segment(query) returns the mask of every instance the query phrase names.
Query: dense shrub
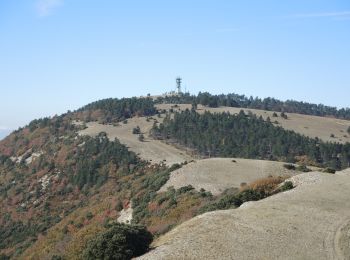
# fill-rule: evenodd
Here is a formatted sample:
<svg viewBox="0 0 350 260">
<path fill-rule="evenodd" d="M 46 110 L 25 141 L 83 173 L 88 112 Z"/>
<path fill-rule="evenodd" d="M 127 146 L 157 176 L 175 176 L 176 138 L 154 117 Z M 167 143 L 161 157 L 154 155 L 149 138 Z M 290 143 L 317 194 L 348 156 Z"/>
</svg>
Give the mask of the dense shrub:
<svg viewBox="0 0 350 260">
<path fill-rule="evenodd" d="M 294 188 L 293 183 L 291 181 L 288 181 L 284 182 L 280 189 L 282 191 L 286 191 Z"/>
<path fill-rule="evenodd" d="M 300 165 L 298 166 L 297 166 L 296 170 L 303 172 L 308 172 L 313 171 L 306 166 L 304 165 Z"/>
<path fill-rule="evenodd" d="M 292 164 L 284 164 L 283 167 L 289 170 L 294 170 L 297 168 Z"/>
<path fill-rule="evenodd" d="M 260 200 L 277 193 L 283 191 L 293 188 L 293 184 L 289 181 L 285 182 L 279 189 L 279 184 L 283 182 L 284 178 L 280 177 L 269 177 L 267 178 L 260 179 L 248 185 L 243 185 L 241 192 L 236 192 L 225 194 L 225 193 L 220 197 L 218 201 L 208 204 L 201 208 L 198 212 L 200 214 L 206 212 L 217 210 L 221 210 L 239 207 L 244 203 L 250 201 L 255 201 Z"/>
<path fill-rule="evenodd" d="M 328 173 L 335 174 L 336 170 L 328 167 L 324 169 L 323 172 Z"/>
<path fill-rule="evenodd" d="M 132 133 L 135 134 L 140 134 L 141 132 L 140 127 L 138 126 L 134 128 L 133 127 Z"/>
<path fill-rule="evenodd" d="M 124 260 L 139 256 L 145 253 L 149 250 L 149 246 L 153 239 L 152 234 L 145 229 L 144 227 L 136 225 L 129 225 L 117 223 L 111 225 L 106 231 L 98 235 L 93 239 L 89 241 L 86 248 L 83 253 L 83 259 L 92 260 L 98 259 L 111 260 L 113 259 Z"/>
<path fill-rule="evenodd" d="M 145 138 L 143 134 L 141 134 L 138 136 L 138 140 L 142 142 L 146 139 Z"/>
<path fill-rule="evenodd" d="M 286 115 L 284 112 L 281 112 L 280 116 L 285 119 L 288 119 L 287 113 Z"/>
</svg>

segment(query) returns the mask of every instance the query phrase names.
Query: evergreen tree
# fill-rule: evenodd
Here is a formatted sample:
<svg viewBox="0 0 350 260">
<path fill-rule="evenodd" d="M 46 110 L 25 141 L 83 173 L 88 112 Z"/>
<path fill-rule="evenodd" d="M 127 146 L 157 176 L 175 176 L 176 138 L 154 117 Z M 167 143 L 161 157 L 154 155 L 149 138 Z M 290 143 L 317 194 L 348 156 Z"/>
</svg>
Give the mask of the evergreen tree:
<svg viewBox="0 0 350 260">
<path fill-rule="evenodd" d="M 261 117 L 252 114 L 248 116 L 242 111 L 237 115 L 231 115 L 227 113 L 215 114 L 207 112 L 201 114 L 187 110 L 180 113 L 177 111 L 172 119 L 168 114 L 161 125 L 154 125 L 152 133 L 155 138 L 166 139 L 172 139 L 190 148 L 195 149 L 201 154 L 208 156 L 237 157 L 287 161 L 294 162 L 298 156 L 305 156 L 316 164 L 332 167 L 337 169 L 348 167 L 350 160 L 350 144 L 343 145 L 338 143 L 325 143 L 318 139 L 312 139 L 274 125 L 270 122 L 265 120 Z"/>
</svg>

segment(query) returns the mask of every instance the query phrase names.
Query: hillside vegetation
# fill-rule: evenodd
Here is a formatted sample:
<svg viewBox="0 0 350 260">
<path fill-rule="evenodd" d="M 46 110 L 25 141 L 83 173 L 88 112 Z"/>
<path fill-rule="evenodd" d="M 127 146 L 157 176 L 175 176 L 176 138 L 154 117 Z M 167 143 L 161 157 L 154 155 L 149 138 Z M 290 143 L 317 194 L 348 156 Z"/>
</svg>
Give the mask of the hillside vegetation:
<svg viewBox="0 0 350 260">
<path fill-rule="evenodd" d="M 194 218 L 177 227 L 163 236 L 156 240 L 154 244 L 156 248 L 138 259 L 278 259 L 350 259 L 349 240 L 350 220 L 349 216 L 350 212 L 350 174 L 348 170 L 337 174 L 332 174 L 312 172 L 296 176 L 292 179 L 293 183 L 298 183 L 297 187 L 290 191 L 277 194 L 261 201 L 247 203 L 236 209 L 210 212 Z M 215 206 L 225 206 L 225 200 Z M 233 201 L 235 197 L 230 197 Z"/>
<path fill-rule="evenodd" d="M 350 120 L 350 108 L 345 108 L 337 109 L 336 107 L 326 106 L 322 104 L 314 104 L 306 102 L 295 101 L 293 100 L 281 101 L 277 99 L 268 97 L 264 99 L 249 97 L 244 96 L 246 95 L 230 94 L 213 95 L 207 92 L 201 93 L 201 92 L 197 95 L 184 94 L 177 96 L 158 97 L 157 103 L 171 103 L 178 104 L 183 103 L 196 105 L 199 104 L 206 106 L 213 107 L 225 106 L 230 107 L 235 107 L 257 109 L 272 111 L 294 113 L 319 116 L 333 117 Z"/>
<path fill-rule="evenodd" d="M 100 133 L 94 137 L 79 136 L 77 132 L 85 128 L 84 124 L 75 124 L 75 119 L 79 118 L 102 121 L 119 121 L 132 116 L 153 113 L 155 109 L 152 102 L 148 99 L 135 99 L 123 99 L 103 100 L 92 104 L 76 112 L 70 112 L 57 117 L 34 120 L 25 127 L 17 130 L 0 143 L 0 254 L 18 257 L 29 247 L 41 237 L 45 237 L 49 229 L 64 220 L 69 215 L 87 205 L 93 197 L 112 182 L 116 182 L 127 176 L 132 176 L 146 172 L 157 173 L 157 169 L 147 170 L 147 164 L 130 151 L 116 139 L 110 141 L 104 133 Z M 88 212 L 78 216 L 60 232 L 62 237 L 66 236 L 68 229 L 75 233 L 86 226 L 95 215 Z M 132 199 L 126 196 L 115 198 L 123 206 L 123 201 Z M 97 226 L 103 227 L 103 222 Z M 102 212 L 107 209 L 101 208 Z M 113 214 L 118 215 L 118 211 Z"/>
<path fill-rule="evenodd" d="M 196 191 L 191 187 L 171 189 L 158 194 L 158 190 L 169 180 L 170 172 L 182 166 L 177 164 L 170 168 L 164 164 L 151 164 L 144 161 L 116 139 L 109 140 L 106 133 L 99 133 L 91 137 L 78 134 L 92 118 L 85 118 L 85 115 L 92 115 L 94 120 L 101 122 L 107 120 L 106 115 L 113 114 L 113 109 L 105 111 L 100 108 L 81 110 L 50 118 L 35 120 L 25 127 L 14 132 L 0 143 L 0 226 L 0 256 L 5 259 L 9 257 L 17 259 L 83 259 L 84 249 L 97 234 L 104 234 L 117 220 L 122 210 L 133 206 L 133 223 L 144 225 L 155 237 L 196 215 L 202 207 L 218 199 L 205 191 Z M 111 117 L 111 122 L 123 123 L 125 116 L 119 118 L 120 114 L 126 115 L 130 111 L 128 107 L 123 106 L 128 112 L 118 112 L 115 117 Z M 135 105 L 134 113 L 142 115 L 144 100 L 140 100 L 141 104 Z M 123 99 L 122 104 L 129 102 Z"/>
<path fill-rule="evenodd" d="M 149 98 L 130 98 L 114 99 L 112 98 L 100 100 L 89 104 L 77 110 L 75 114 L 75 117 L 87 122 L 92 121 L 99 121 L 103 123 L 116 123 L 135 116 L 150 116 L 156 114 L 156 109 L 154 106 L 154 102 Z"/>
<path fill-rule="evenodd" d="M 237 157 L 259 159 L 277 160 L 295 162 L 306 156 L 308 161 L 316 165 L 327 166 L 339 169 L 348 167 L 350 163 L 350 144 L 326 143 L 318 139 L 312 139 L 274 125 L 268 121 L 264 121 L 262 117 L 258 118 L 255 114 L 247 115 L 242 111 L 237 115 L 233 115 L 225 113 L 218 114 L 214 114 L 207 112 L 200 114 L 193 110 L 187 110 L 180 112 L 176 112 L 172 118 L 169 114 L 160 125 L 155 125 L 153 129 L 153 136 L 164 140 L 171 139 L 175 140 L 181 144 L 196 149 L 200 153 L 204 155 L 220 157 Z"/>
<path fill-rule="evenodd" d="M 85 259 L 103 255 L 100 244 L 111 237 L 119 242 L 134 234 L 145 236 L 145 250 L 147 250 L 152 237 L 156 238 L 197 215 L 210 210 L 234 208 L 247 201 L 261 199 L 286 189 L 280 186 L 288 174 L 296 174 L 291 170 L 281 170 L 283 163 L 276 164 L 270 169 L 280 169 L 274 174 L 259 174 L 261 162 L 255 162 L 257 166 L 246 184 L 238 187 L 237 183 L 243 184 L 240 177 L 228 182 L 212 194 L 211 189 L 189 183 L 166 186 L 172 173 L 191 170 L 197 159 L 204 157 L 239 157 L 295 162 L 339 169 L 349 165 L 349 144 L 324 143 L 320 140 L 305 137 L 277 126 L 265 119 L 249 114 L 208 113 L 198 114 L 195 110 L 198 98 L 204 98 L 201 94 L 194 98 L 184 95 L 156 102 L 186 99 L 193 111 L 175 112 L 159 111 L 151 98 L 104 99 L 90 104 L 78 110 L 49 118 L 38 119 L 19 129 L 0 142 L 0 259 Z M 125 229 L 117 223 L 122 212 L 132 212 L 132 217 L 125 218 L 135 226 Z M 134 245 L 126 243 L 121 246 L 126 249 L 118 253 L 128 258 L 142 253 L 129 248 Z M 123 234 L 114 235 L 116 230 L 122 230 Z M 264 177 L 257 186 L 256 178 Z M 240 163 L 236 168 L 240 170 L 245 165 Z M 215 178 L 213 169 L 210 177 L 205 179 Z M 227 164 L 235 165 L 231 158 Z M 127 254 L 128 249 L 136 253 Z M 116 249 L 111 245 L 111 252 Z"/>
</svg>

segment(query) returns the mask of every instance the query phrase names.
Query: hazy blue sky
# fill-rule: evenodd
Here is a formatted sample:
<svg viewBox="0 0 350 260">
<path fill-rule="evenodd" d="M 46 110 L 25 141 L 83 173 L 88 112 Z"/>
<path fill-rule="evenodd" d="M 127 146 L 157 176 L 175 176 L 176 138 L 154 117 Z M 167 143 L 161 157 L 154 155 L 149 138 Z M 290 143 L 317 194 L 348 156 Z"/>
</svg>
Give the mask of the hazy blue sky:
<svg viewBox="0 0 350 260">
<path fill-rule="evenodd" d="M 282 99 L 289 98 L 343 107 L 349 106 L 350 86 L 350 0 L 327 0 L 184 0 L 170 1 L 160 0 L 98 1 L 76 0 L 1 0 L 0 8 L 0 132 L 26 124 L 32 119 L 62 113 L 69 109 L 73 110 L 91 101 L 108 97 L 136 96 L 149 93 L 157 94 L 174 89 L 175 77 L 179 75 L 183 77 L 185 85 L 190 92 L 207 91 L 214 93 L 226 93 L 230 92 L 263 97 L 271 96 Z"/>
</svg>

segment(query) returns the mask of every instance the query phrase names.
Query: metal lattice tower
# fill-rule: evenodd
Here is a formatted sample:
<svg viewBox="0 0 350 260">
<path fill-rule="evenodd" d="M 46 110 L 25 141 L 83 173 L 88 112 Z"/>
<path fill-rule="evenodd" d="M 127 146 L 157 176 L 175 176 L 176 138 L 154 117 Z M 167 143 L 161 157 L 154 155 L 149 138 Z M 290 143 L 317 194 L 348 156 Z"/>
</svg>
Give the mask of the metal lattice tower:
<svg viewBox="0 0 350 260">
<path fill-rule="evenodd" d="M 176 77 L 177 90 L 178 94 L 182 93 L 181 90 L 181 86 L 182 80 L 179 76 L 177 79 Z"/>
</svg>

